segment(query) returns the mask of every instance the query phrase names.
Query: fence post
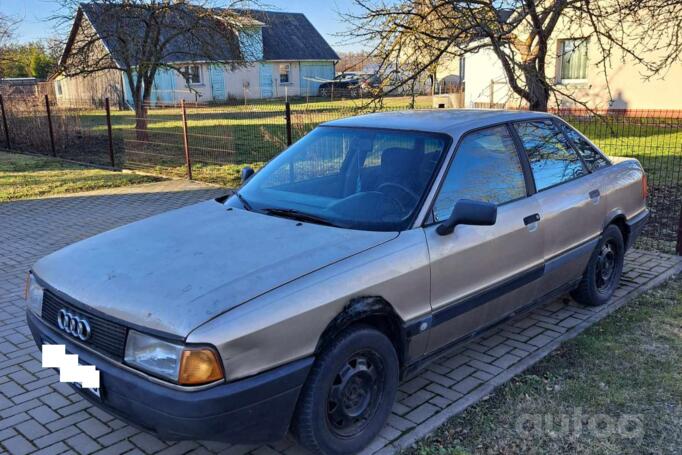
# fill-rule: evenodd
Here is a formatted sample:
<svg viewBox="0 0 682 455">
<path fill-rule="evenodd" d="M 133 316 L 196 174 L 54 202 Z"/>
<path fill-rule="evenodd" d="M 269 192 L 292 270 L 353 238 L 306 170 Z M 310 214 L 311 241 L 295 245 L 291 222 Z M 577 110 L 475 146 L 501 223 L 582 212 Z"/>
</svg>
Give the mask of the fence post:
<svg viewBox="0 0 682 455">
<path fill-rule="evenodd" d="M 291 146 L 292 144 L 292 129 L 291 114 L 291 110 L 290 103 L 287 101 L 285 104 L 285 109 L 286 131 L 286 136 L 287 146 Z"/>
<path fill-rule="evenodd" d="M 111 118 L 110 105 L 110 101 L 108 97 L 105 98 L 106 119 L 107 123 L 108 141 L 108 145 L 111 167 L 115 169 L 115 162 L 113 144 L 112 125 Z"/>
<path fill-rule="evenodd" d="M 680 220 L 678 225 L 677 226 L 677 248 L 675 248 L 675 249 L 680 256 L 682 256 L 682 210 L 680 213 Z"/>
<path fill-rule="evenodd" d="M 11 150 L 10 136 L 9 133 L 7 120 L 5 108 L 4 104 L 4 100 L 2 94 L 0 94 L 0 108 L 2 116 L 3 126 L 5 134 L 6 148 L 9 150 Z"/>
<path fill-rule="evenodd" d="M 50 140 L 52 154 L 55 158 L 57 156 L 56 152 L 52 122 L 51 116 L 51 112 L 49 102 L 49 98 L 47 94 L 45 96 L 45 101 L 47 117 L 48 125 Z"/>
<path fill-rule="evenodd" d="M 183 142 L 184 148 L 185 158 L 187 169 L 187 175 L 189 180 L 192 180 L 192 168 L 189 149 L 187 119 L 185 103 L 183 98 L 181 101 L 182 122 L 183 130 Z"/>
<path fill-rule="evenodd" d="M 492 109 L 494 108 L 493 103 L 494 105 L 494 87 L 495 81 L 491 79 L 489 90 L 489 108 Z"/>
</svg>

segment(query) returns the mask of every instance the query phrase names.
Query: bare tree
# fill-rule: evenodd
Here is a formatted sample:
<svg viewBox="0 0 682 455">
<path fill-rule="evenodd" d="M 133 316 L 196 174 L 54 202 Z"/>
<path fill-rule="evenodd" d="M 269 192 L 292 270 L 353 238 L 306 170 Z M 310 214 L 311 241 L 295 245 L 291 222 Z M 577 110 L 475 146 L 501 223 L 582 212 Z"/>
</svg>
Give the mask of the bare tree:
<svg viewBox="0 0 682 455">
<path fill-rule="evenodd" d="M 395 63 L 396 53 L 408 48 L 414 57 L 400 84 L 409 84 L 443 58 L 463 55 L 483 49 L 490 49 L 500 62 L 511 90 L 533 110 L 546 110 L 552 98 L 566 97 L 587 107 L 585 103 L 554 82 L 546 73 L 555 49 L 551 45 L 561 27 L 579 28 L 579 36 L 595 42 L 600 52 L 600 59 L 593 63 L 601 68 L 605 77 L 608 65 L 615 59 L 632 59 L 644 69 L 646 78 L 661 74 L 672 64 L 679 61 L 682 53 L 682 2 L 678 0 L 508 0 L 503 2 L 492 0 L 354 0 L 359 12 L 344 14 L 352 29 L 348 34 L 360 41 L 373 43 L 372 55 L 381 59 L 386 69 Z"/>
<path fill-rule="evenodd" d="M 80 3 L 74 0 L 64 0 L 71 13 L 52 19 L 72 24 L 71 32 L 64 44 L 64 52 L 59 63 L 59 72 L 67 77 L 84 77 L 108 71 L 120 71 L 130 90 L 137 120 L 136 128 L 142 136 L 146 136 L 147 120 L 146 107 L 151 99 L 154 80 L 160 70 L 167 69 L 179 73 L 189 86 L 191 74 L 182 69 L 182 63 L 199 63 L 208 62 L 230 66 L 234 68 L 247 65 L 257 59 L 258 45 L 260 34 L 254 34 L 253 22 L 248 16 L 248 11 L 236 9 L 252 5 L 254 1 L 234 0 L 218 5 L 206 1 L 156 0 L 101 0 L 91 3 Z"/>
<path fill-rule="evenodd" d="M 5 77 L 4 73 L 4 69 L 8 63 L 11 63 L 12 57 L 13 54 L 9 51 L 9 45 L 13 35 L 14 27 L 18 24 L 16 20 L 6 15 L 0 14 L 0 78 Z"/>
<path fill-rule="evenodd" d="M 339 72 L 362 72 L 368 67 L 372 67 L 379 62 L 377 61 L 365 51 L 348 51 L 346 52 L 339 52 L 340 59 L 336 66 Z"/>
</svg>

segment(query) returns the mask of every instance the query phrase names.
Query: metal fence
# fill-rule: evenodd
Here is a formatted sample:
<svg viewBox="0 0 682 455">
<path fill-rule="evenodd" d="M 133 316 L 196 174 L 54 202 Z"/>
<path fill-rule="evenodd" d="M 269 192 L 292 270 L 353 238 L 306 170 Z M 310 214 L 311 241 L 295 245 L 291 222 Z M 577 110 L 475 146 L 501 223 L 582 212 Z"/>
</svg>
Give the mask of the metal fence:
<svg viewBox="0 0 682 455">
<path fill-rule="evenodd" d="M 0 138 L 5 149 L 27 153 L 42 154 L 80 162 L 104 166 L 113 166 L 110 151 L 111 142 L 109 138 L 105 110 L 95 120 L 84 114 L 88 112 L 79 107 L 65 108 L 58 108 L 46 96 L 5 100 L 0 94 L 0 113 L 2 117 Z"/>
<path fill-rule="evenodd" d="M 258 168 L 322 122 L 377 110 L 395 110 L 431 106 L 424 100 L 416 105 L 408 99 L 388 99 L 382 106 L 359 101 L 321 102 L 306 103 L 304 99 L 285 103 L 281 101 L 264 101 L 257 104 L 222 106 L 179 106 L 148 109 L 144 117 L 138 118 L 130 111 L 91 108 L 68 102 L 69 108 L 55 105 L 47 98 L 28 100 L 3 100 L 0 95 L 1 123 L 0 145 L 4 141 L 5 148 L 22 152 L 44 154 L 80 162 L 115 168 L 139 169 L 164 175 L 192 178 L 228 186 L 238 185 L 241 166 L 248 165 Z M 584 133 L 609 155 L 637 158 L 647 171 L 649 186 L 649 205 L 653 215 L 639 243 L 639 247 L 682 255 L 682 111 L 649 110 L 645 111 L 619 110 L 598 112 L 572 109 L 554 112 Z"/>
</svg>

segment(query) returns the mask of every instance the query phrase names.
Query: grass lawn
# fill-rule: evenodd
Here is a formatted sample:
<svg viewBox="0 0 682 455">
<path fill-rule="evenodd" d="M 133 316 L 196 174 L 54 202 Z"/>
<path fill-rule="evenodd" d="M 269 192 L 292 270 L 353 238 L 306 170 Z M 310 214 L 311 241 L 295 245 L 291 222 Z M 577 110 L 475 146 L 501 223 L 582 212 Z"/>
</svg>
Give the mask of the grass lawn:
<svg viewBox="0 0 682 455">
<path fill-rule="evenodd" d="M 193 175 L 193 180 L 215 184 L 228 188 L 236 188 L 241 185 L 241 172 L 244 166 L 250 166 L 255 170 L 259 170 L 263 166 L 264 162 L 253 162 L 255 163 L 235 164 L 228 164 L 220 165 L 216 164 L 194 163 L 192 167 Z M 180 178 L 185 178 L 187 174 L 187 170 L 185 165 L 173 166 L 156 166 L 152 168 L 144 167 L 145 172 L 150 173 L 157 173 L 161 176 L 168 176 Z"/>
<path fill-rule="evenodd" d="M 493 395 L 451 420 L 433 435 L 407 452 L 412 455 L 451 454 L 520 454 L 533 453 L 559 455 L 580 453 L 607 454 L 679 454 L 682 447 L 682 288 L 682 277 L 678 276 L 663 286 L 640 297 L 563 346 L 526 372 L 500 388 Z"/>
<path fill-rule="evenodd" d="M 4 202 L 17 199 L 36 198 L 51 195 L 117 187 L 161 180 L 161 178 L 89 168 L 51 158 L 31 156 L 0 152 L 0 202 Z"/>
</svg>

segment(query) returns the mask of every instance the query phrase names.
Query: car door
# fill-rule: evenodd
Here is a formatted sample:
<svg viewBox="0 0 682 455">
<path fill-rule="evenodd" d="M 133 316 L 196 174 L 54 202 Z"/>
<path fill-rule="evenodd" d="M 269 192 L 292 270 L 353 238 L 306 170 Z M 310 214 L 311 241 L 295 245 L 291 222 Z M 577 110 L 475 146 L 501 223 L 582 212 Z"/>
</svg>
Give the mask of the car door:
<svg viewBox="0 0 682 455">
<path fill-rule="evenodd" d="M 535 280 L 542 271 L 543 253 L 543 227 L 537 220 L 539 205 L 534 196 L 528 196 L 527 177 L 524 173 L 521 157 L 508 125 L 500 125 L 468 133 L 460 142 L 434 202 L 432 213 L 433 224 L 424 228 L 430 255 L 432 319 L 428 350 L 432 351 L 464 337 L 498 320 L 532 301 L 536 294 Z M 456 202 L 461 199 L 470 199 L 498 204 L 497 220 L 495 226 L 476 226 L 460 225 L 449 235 L 438 235 L 437 225 L 448 218 Z"/>
<path fill-rule="evenodd" d="M 539 284 L 541 294 L 546 294 L 558 290 L 581 276 L 603 229 L 603 224 L 606 214 L 606 203 L 601 194 L 601 174 L 590 174 L 583 161 L 568 139 L 551 118 L 541 119 L 514 123 L 514 127 L 527 155 L 536 187 L 545 244 L 545 272 Z"/>
</svg>

